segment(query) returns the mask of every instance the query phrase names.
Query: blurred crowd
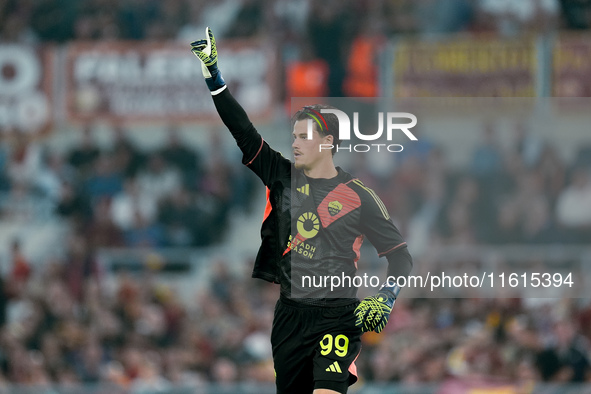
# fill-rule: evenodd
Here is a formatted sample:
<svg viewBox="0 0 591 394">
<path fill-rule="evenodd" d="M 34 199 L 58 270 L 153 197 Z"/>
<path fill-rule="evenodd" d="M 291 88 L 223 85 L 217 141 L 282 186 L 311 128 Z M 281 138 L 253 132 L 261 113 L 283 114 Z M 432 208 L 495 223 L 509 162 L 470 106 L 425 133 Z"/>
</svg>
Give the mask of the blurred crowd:
<svg viewBox="0 0 591 394">
<path fill-rule="evenodd" d="M 89 250 L 104 247 L 187 247 L 208 246 L 223 239 L 231 209 L 245 210 L 249 208 L 254 179 L 242 176 L 242 166 L 232 162 L 233 158 L 224 156 L 224 149 L 218 146 L 221 142 L 217 132 L 210 133 L 210 150 L 203 152 L 188 146 L 174 125 L 166 131 L 167 141 L 157 150 L 142 152 L 121 127 L 112 128 L 113 140 L 109 146 L 100 146 L 89 124 L 67 152 L 51 151 L 45 143 L 17 130 L 6 130 L 3 134 L 4 142 L 0 157 L 0 212 L 4 220 L 20 222 L 42 222 L 62 217 L 74 231 L 86 234 Z"/>
<path fill-rule="evenodd" d="M 393 172 L 376 170 L 366 161 L 357 162 L 354 168 L 362 168 L 357 175 L 380 195 L 403 233 L 416 238 L 415 244 L 436 245 L 529 244 L 533 245 L 566 244 L 588 244 L 591 239 L 591 144 L 580 144 L 570 160 L 565 159 L 551 142 L 545 140 L 525 122 L 518 121 L 508 127 L 491 121 L 485 121 L 480 132 L 480 142 L 467 154 L 470 158 L 460 169 L 450 167 L 448 155 L 456 153 L 446 150 L 421 134 L 418 141 L 405 145 L 404 151 L 398 154 L 386 168 L 396 168 Z"/>
<path fill-rule="evenodd" d="M 62 43 L 70 41 L 157 40 L 177 40 L 187 43 L 203 37 L 206 26 L 211 26 L 218 40 L 233 39 L 265 41 L 276 47 L 283 66 L 279 68 L 280 77 L 287 82 L 281 97 L 374 97 L 379 90 L 377 82 L 377 61 L 379 50 L 386 40 L 400 36 L 426 38 L 455 33 L 510 38 L 552 33 L 558 30 L 587 30 L 591 25 L 591 0 L 478 0 L 332 0 L 319 2 L 308 0 L 227 0 L 220 1 L 156 0 L 2 0 L 0 4 L 0 43 Z"/>
<path fill-rule="evenodd" d="M 70 40 L 161 40 L 181 38 L 191 40 L 209 25 L 221 37 L 251 38 L 261 36 L 279 40 L 292 36 L 311 41 L 329 39 L 315 34 L 320 30 L 343 35 L 342 40 L 364 28 L 376 29 L 388 35 L 469 32 L 494 32 L 505 35 L 527 32 L 547 32 L 557 28 L 574 29 L 588 29 L 591 23 L 590 2 L 586 0 L 524 0 L 517 2 L 502 0 L 481 0 L 477 1 L 459 0 L 331 0 L 320 3 L 307 0 L 223 0 L 218 2 L 178 0 L 161 1 L 153 0 L 59 0 L 3 0 L 0 4 L 1 41 L 45 41 L 62 42 Z"/>
<path fill-rule="evenodd" d="M 210 382 L 226 384 L 242 380 L 272 383 L 274 377 L 267 347 L 268 335 L 272 317 L 272 302 L 277 295 L 272 286 L 265 286 L 260 282 L 238 282 L 229 277 L 222 261 L 216 263 L 218 271 L 210 286 L 196 293 L 194 303 L 182 302 L 173 288 L 159 284 L 157 278 L 149 273 L 141 277 L 119 275 L 116 283 L 110 283 L 101 274 L 94 261 L 83 255 L 83 240 L 75 234 L 70 241 L 70 251 L 65 261 L 49 261 L 33 276 L 25 258 L 16 247 L 13 257 L 22 267 L 0 282 L 0 288 L 5 296 L 0 298 L 0 392 L 10 384 L 44 386 L 57 383 L 66 387 L 75 387 L 80 384 L 111 384 L 138 392 L 148 389 L 164 392 L 174 386 L 197 386 Z"/>
<path fill-rule="evenodd" d="M 231 212 L 250 213 L 258 181 L 240 163 L 240 154 L 226 155 L 218 129 L 209 134 L 209 146 L 200 150 L 183 141 L 181 133 L 172 125 L 166 132 L 167 141 L 156 150 L 144 152 L 127 136 L 123 127 L 112 127 L 113 141 L 108 147 L 99 146 L 89 125 L 66 152 L 56 152 L 41 141 L 24 133 L 6 131 L 0 153 L 0 212 L 4 220 L 30 222 L 63 218 L 77 231 L 88 235 L 87 241 L 91 250 L 101 247 L 185 247 L 206 246 L 223 239 Z M 361 154 L 355 155 L 354 172 L 380 195 L 403 233 L 418 237 L 416 244 L 587 244 L 591 238 L 591 146 L 582 144 L 568 161 L 522 121 L 512 124 L 502 140 L 498 124 L 488 120 L 482 124 L 480 140 L 473 149 L 467 163 L 459 168 L 451 168 L 446 154 L 452 154 L 422 134 L 417 142 L 407 144 L 403 152 L 388 155 L 387 172 L 375 167 Z"/>
<path fill-rule="evenodd" d="M 92 263 L 86 264 L 76 253 L 76 239 L 72 239 L 72 254 L 67 260 L 48 263 L 33 277 L 22 268 L 16 278 L 0 282 L 3 291 L 11 297 L 0 306 L 0 390 L 10 384 L 43 386 L 58 383 L 66 387 L 93 383 L 108 384 L 138 392 L 149 389 L 165 391 L 173 386 L 197 386 L 214 383 L 222 386 L 243 382 L 272 384 L 274 378 L 269 339 L 274 304 L 278 296 L 277 286 L 249 278 L 250 262 L 245 262 L 243 273 L 228 270 L 227 260 L 214 261 L 215 271 L 207 286 L 195 292 L 194 302 L 183 302 L 172 288 L 161 283 L 150 272 L 141 276 L 119 275 L 116 283 L 108 283 Z M 540 383 L 591 382 L 590 354 L 591 326 L 591 304 L 575 299 L 550 300 L 465 298 L 461 299 L 406 299 L 402 297 L 397 303 L 388 325 L 381 334 L 368 333 L 363 336 L 363 349 L 357 363 L 362 382 L 385 382 L 407 384 L 447 382 L 451 380 L 476 381 L 527 387 Z"/>
</svg>

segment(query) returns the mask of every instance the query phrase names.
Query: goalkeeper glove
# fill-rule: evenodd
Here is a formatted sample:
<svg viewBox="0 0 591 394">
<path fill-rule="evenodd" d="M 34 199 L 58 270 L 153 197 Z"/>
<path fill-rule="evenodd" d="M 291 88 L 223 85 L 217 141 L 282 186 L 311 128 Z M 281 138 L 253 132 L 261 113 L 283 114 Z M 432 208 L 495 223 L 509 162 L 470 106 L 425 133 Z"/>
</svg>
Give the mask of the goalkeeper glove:
<svg viewBox="0 0 591 394">
<path fill-rule="evenodd" d="M 202 72 L 208 87 L 210 91 L 219 93 L 220 89 L 223 89 L 226 85 L 217 64 L 217 50 L 214 36 L 210 28 L 206 27 L 206 39 L 191 42 L 192 52 L 201 62 Z"/>
<path fill-rule="evenodd" d="M 395 301 L 400 291 L 400 287 L 396 285 L 392 286 L 383 285 L 379 292 L 374 296 L 365 298 L 357 307 L 354 312 L 356 316 L 356 326 L 360 327 L 363 332 L 374 331 L 378 334 L 383 330 L 387 323 Z"/>
</svg>

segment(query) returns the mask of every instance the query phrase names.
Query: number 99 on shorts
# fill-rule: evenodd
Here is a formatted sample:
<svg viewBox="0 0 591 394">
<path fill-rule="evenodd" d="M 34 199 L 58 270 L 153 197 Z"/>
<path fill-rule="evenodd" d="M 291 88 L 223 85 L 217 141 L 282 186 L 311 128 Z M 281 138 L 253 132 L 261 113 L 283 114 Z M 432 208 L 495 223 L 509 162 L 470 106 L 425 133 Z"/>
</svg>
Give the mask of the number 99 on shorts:
<svg viewBox="0 0 591 394">
<path fill-rule="evenodd" d="M 321 351 L 321 355 L 325 356 L 329 354 L 334 350 L 335 355 L 339 357 L 345 357 L 347 354 L 349 343 L 349 338 L 342 334 L 337 335 L 334 337 L 330 334 L 326 334 L 320 342 Z"/>
</svg>

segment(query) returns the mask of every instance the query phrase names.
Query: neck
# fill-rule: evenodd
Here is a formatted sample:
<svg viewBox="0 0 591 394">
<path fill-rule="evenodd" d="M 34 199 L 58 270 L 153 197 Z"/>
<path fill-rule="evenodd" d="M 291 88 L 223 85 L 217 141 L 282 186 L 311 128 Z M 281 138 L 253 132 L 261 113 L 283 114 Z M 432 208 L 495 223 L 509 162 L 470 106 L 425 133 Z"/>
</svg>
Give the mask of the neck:
<svg viewBox="0 0 591 394">
<path fill-rule="evenodd" d="M 335 177 L 338 175 L 338 171 L 332 162 L 331 162 L 321 166 L 316 166 L 313 168 L 303 170 L 305 175 L 311 178 L 317 178 L 330 179 Z"/>
</svg>

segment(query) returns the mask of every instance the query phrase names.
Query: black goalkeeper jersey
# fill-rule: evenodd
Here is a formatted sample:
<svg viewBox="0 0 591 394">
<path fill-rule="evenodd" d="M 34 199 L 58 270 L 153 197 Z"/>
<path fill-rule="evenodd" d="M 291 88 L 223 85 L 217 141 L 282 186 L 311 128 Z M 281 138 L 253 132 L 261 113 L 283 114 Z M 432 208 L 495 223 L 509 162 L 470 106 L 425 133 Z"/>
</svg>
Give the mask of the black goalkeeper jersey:
<svg viewBox="0 0 591 394">
<path fill-rule="evenodd" d="M 252 273 L 254 277 L 281 284 L 281 296 L 310 301 L 332 299 L 331 305 L 340 305 L 356 297 L 356 287 L 345 280 L 355 276 L 360 248 L 365 236 L 374 245 L 380 256 L 392 256 L 406 247 L 406 243 L 390 218 L 385 206 L 376 194 L 359 180 L 339 168 L 337 176 L 331 179 L 319 179 L 309 178 L 301 171 L 295 168 L 292 162 L 270 147 L 257 132 L 240 106 L 226 90 L 214 97 L 214 102 L 222 119 L 233 135 L 243 153 L 243 162 L 263 181 L 268 191 L 268 200 L 261 231 L 262 240 Z M 333 278 L 345 279 L 335 289 Z M 390 265 L 389 274 L 396 273 L 391 269 L 393 261 L 389 258 Z M 410 258 L 406 250 L 404 256 Z"/>
</svg>

